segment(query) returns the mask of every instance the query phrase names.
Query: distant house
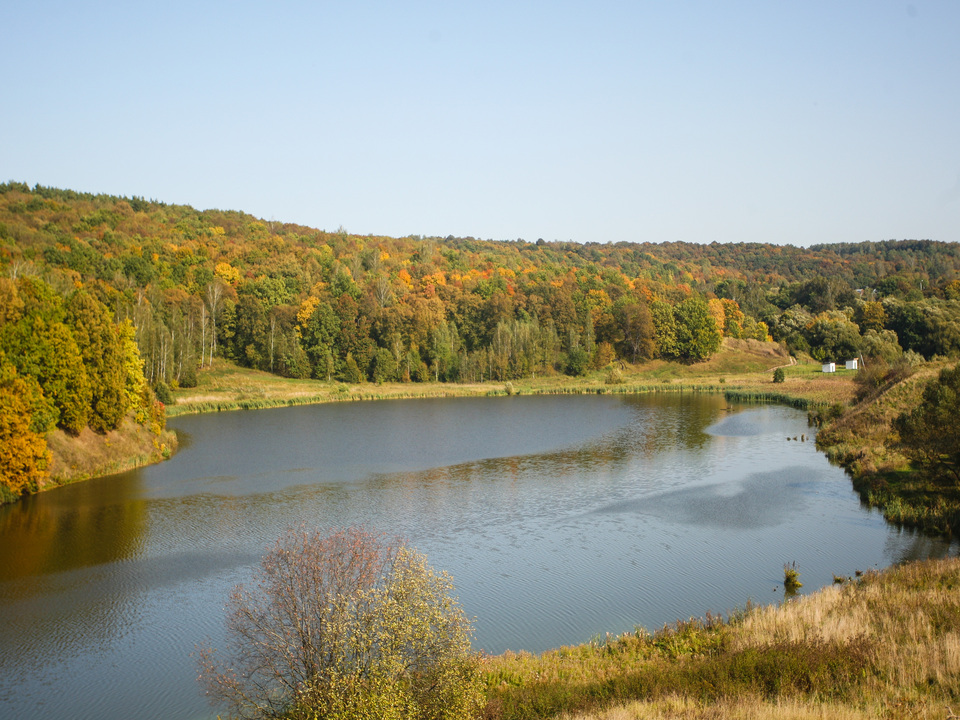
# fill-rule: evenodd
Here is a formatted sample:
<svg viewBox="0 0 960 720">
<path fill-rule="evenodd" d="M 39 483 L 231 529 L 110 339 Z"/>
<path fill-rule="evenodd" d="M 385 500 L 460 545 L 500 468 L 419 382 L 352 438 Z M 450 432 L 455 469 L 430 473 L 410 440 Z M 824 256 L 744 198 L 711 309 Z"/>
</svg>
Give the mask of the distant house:
<svg viewBox="0 0 960 720">
<path fill-rule="evenodd" d="M 845 362 L 845 368 L 848 370 L 858 370 L 858 359 L 854 358 Z"/>
<path fill-rule="evenodd" d="M 832 373 L 836 371 L 836 365 L 832 361 L 828 363 L 824 363 L 822 367 L 822 372 L 827 373 Z"/>
</svg>

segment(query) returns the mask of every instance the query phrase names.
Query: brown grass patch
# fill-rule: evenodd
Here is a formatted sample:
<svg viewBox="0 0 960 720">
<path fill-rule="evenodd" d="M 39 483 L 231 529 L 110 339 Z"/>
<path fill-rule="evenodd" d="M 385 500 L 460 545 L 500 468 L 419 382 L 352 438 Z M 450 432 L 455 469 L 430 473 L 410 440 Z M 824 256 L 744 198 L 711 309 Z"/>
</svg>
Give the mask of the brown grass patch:
<svg viewBox="0 0 960 720">
<path fill-rule="evenodd" d="M 129 416 L 124 419 L 119 428 L 102 435 L 86 428 L 76 437 L 59 430 L 53 432 L 46 438 L 52 455 L 50 484 L 55 486 L 71 482 L 114 473 L 158 461 L 176 449 L 176 435 L 168 430 L 159 438 Z"/>
<path fill-rule="evenodd" d="M 637 701 L 593 714 L 563 716 L 563 720 L 867 720 L 882 717 L 876 712 L 837 703 L 821 703 L 796 699 L 769 701 L 756 697 L 749 696 L 713 703 L 709 703 L 686 697 L 671 697 L 653 701 Z"/>
</svg>

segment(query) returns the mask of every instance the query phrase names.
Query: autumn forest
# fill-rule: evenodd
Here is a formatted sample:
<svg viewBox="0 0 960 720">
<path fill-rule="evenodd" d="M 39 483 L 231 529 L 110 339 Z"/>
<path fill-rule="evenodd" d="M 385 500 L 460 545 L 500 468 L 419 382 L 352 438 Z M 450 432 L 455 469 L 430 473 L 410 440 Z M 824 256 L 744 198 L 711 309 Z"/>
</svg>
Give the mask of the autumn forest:
<svg viewBox="0 0 960 720">
<path fill-rule="evenodd" d="M 343 383 L 500 382 L 540 375 L 609 373 L 656 358 L 694 364 L 715 354 L 725 336 L 775 342 L 819 360 L 842 360 L 860 355 L 893 364 L 917 357 L 960 355 L 960 245 L 923 239 L 793 247 L 774 244 L 594 243 L 463 238 L 362 236 L 258 219 L 238 211 L 210 210 L 7 182 L 0 189 L 0 500 L 10 500 L 41 487 L 48 473 L 47 434 L 56 428 L 69 433 L 110 431 L 127 419 L 159 435 L 170 388 L 191 386 L 215 357 L 282 376 Z"/>
</svg>

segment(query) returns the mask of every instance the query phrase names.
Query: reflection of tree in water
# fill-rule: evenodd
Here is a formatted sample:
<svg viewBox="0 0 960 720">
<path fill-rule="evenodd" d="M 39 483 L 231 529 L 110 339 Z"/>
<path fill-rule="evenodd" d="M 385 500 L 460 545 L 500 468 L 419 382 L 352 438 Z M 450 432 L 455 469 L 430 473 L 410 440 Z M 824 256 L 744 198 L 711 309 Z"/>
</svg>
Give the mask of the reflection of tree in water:
<svg viewBox="0 0 960 720">
<path fill-rule="evenodd" d="M 532 480 L 540 483 L 547 477 L 555 487 L 567 480 L 579 482 L 585 472 L 620 469 L 636 461 L 637 457 L 648 459 L 666 451 L 702 448 L 711 438 L 703 431 L 718 419 L 727 404 L 722 397 L 673 393 L 623 397 L 623 401 L 635 409 L 633 422 L 617 430 L 574 447 L 540 453 L 479 460 L 406 473 L 384 473 L 374 480 L 375 493 L 392 491 L 398 495 L 394 500 L 413 512 L 419 502 L 412 499 L 421 495 L 431 504 L 443 505 L 452 500 L 461 500 L 475 482 L 485 486 L 494 479 L 501 485 Z"/>
<path fill-rule="evenodd" d="M 541 453 L 479 460 L 408 473 L 387 473 L 377 476 L 369 487 L 372 495 L 399 517 L 438 511 L 455 512 L 454 507 L 468 505 L 472 493 L 488 505 L 492 500 L 489 490 L 490 482 L 497 485 L 496 501 L 502 509 L 538 497 L 540 502 L 547 502 L 541 492 L 553 498 L 565 497 L 568 501 L 580 495 L 593 493 L 604 477 L 618 477 L 639 459 L 646 461 L 666 452 L 701 449 L 711 438 L 704 433 L 705 428 L 716 421 L 726 404 L 723 398 L 698 395 L 694 397 L 671 393 L 630 397 L 622 399 L 635 409 L 633 421 L 621 428 L 577 446 Z M 542 491 L 531 493 L 531 488 Z"/>
<path fill-rule="evenodd" d="M 120 481 L 110 478 L 103 481 L 92 481 L 35 495 L 0 510 L 0 612 L 5 620 L 0 625 L 0 648 L 19 648 L 16 654 L 0 654 L 0 670 L 7 675 L 30 674 L 32 664 L 66 658 L 113 639 L 136 620 L 136 604 L 122 600 L 132 589 L 118 578 L 116 562 L 137 557 L 147 527 L 145 502 L 138 500 L 138 484 L 128 477 Z"/>
<path fill-rule="evenodd" d="M 925 535 L 914 530 L 906 528 L 899 528 L 887 536 L 885 555 L 892 562 L 897 564 L 930 558 L 941 559 L 956 553 L 957 543 L 946 542 L 942 537 Z M 906 538 L 907 543 L 903 544 Z"/>
<path fill-rule="evenodd" d="M 141 546 L 146 527 L 146 504 L 140 499 L 140 487 L 134 471 L 117 477 L 80 483 L 24 498 L 20 502 L 0 508 L 0 581 L 79 569 L 133 557 Z"/>
<path fill-rule="evenodd" d="M 640 433 L 633 436 L 634 452 L 638 450 L 647 458 L 661 452 L 681 449 L 698 450 L 711 440 L 705 430 L 720 418 L 728 404 L 723 396 L 669 392 L 627 397 L 624 401 L 635 408 L 639 420 L 630 430 L 640 429 Z M 655 418 L 655 422 L 647 421 L 650 417 Z"/>
</svg>

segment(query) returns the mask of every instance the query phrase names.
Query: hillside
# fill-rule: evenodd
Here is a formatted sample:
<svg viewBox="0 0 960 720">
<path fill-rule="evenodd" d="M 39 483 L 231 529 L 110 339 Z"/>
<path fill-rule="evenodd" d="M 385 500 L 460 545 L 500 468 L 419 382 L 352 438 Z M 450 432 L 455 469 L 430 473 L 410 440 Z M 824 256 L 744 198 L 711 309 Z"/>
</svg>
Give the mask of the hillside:
<svg viewBox="0 0 960 720">
<path fill-rule="evenodd" d="M 153 392 L 162 403 L 188 398 L 204 373 L 213 374 L 219 360 L 281 378 L 326 383 L 317 396 L 366 386 L 405 385 L 414 396 L 429 382 L 473 386 L 551 382 L 595 376 L 615 384 L 637 372 L 661 381 L 684 376 L 684 368 L 698 366 L 700 375 L 736 373 L 722 364 L 724 341 L 779 342 L 783 353 L 839 361 L 860 355 L 885 364 L 917 365 L 926 357 L 960 355 L 960 245 L 927 240 L 870 242 L 800 248 L 768 244 L 586 243 L 500 241 L 465 238 L 361 236 L 260 220 L 239 211 L 203 210 L 144 199 L 97 195 L 10 182 L 0 185 L 0 271 L 7 310 L 0 319 L 0 404 L 9 420 L 3 434 L 27 464 L 1 457 L 6 498 L 43 486 L 50 473 L 45 440 L 54 427 L 74 438 L 87 427 L 100 435 L 119 427 L 123 408 L 151 407 Z M 126 404 L 89 394 L 102 385 Z M 96 317 L 97 340 L 84 329 L 84 316 Z M 58 367 L 52 360 L 60 347 L 67 362 Z M 114 371 L 93 360 L 112 358 Z M 162 455 L 166 442 L 157 441 L 154 456 Z M 96 348 L 116 345 L 116 352 L 100 353 Z"/>
<path fill-rule="evenodd" d="M 957 487 L 929 481 L 898 447 L 891 423 L 905 409 L 921 404 L 925 385 L 960 354 L 960 245 L 923 240 L 819 246 L 558 243 L 445 238 L 359 236 L 261 220 L 245 214 L 10 183 L 0 185 L 0 502 L 55 485 L 166 458 L 176 447 L 165 417 L 183 413 L 379 398 L 545 393 L 724 392 L 731 398 L 788 401 L 810 408 L 821 450 L 849 469 L 861 496 L 895 522 L 937 533 L 954 533 L 960 517 Z M 712 617 L 536 655 L 484 658 L 488 718 L 681 718 L 948 717 L 960 709 L 957 590 L 960 564 L 946 559 L 838 580 L 838 586 L 776 607 L 749 609 L 728 619 Z M 870 371 L 822 374 L 820 361 L 864 358 Z"/>
</svg>

